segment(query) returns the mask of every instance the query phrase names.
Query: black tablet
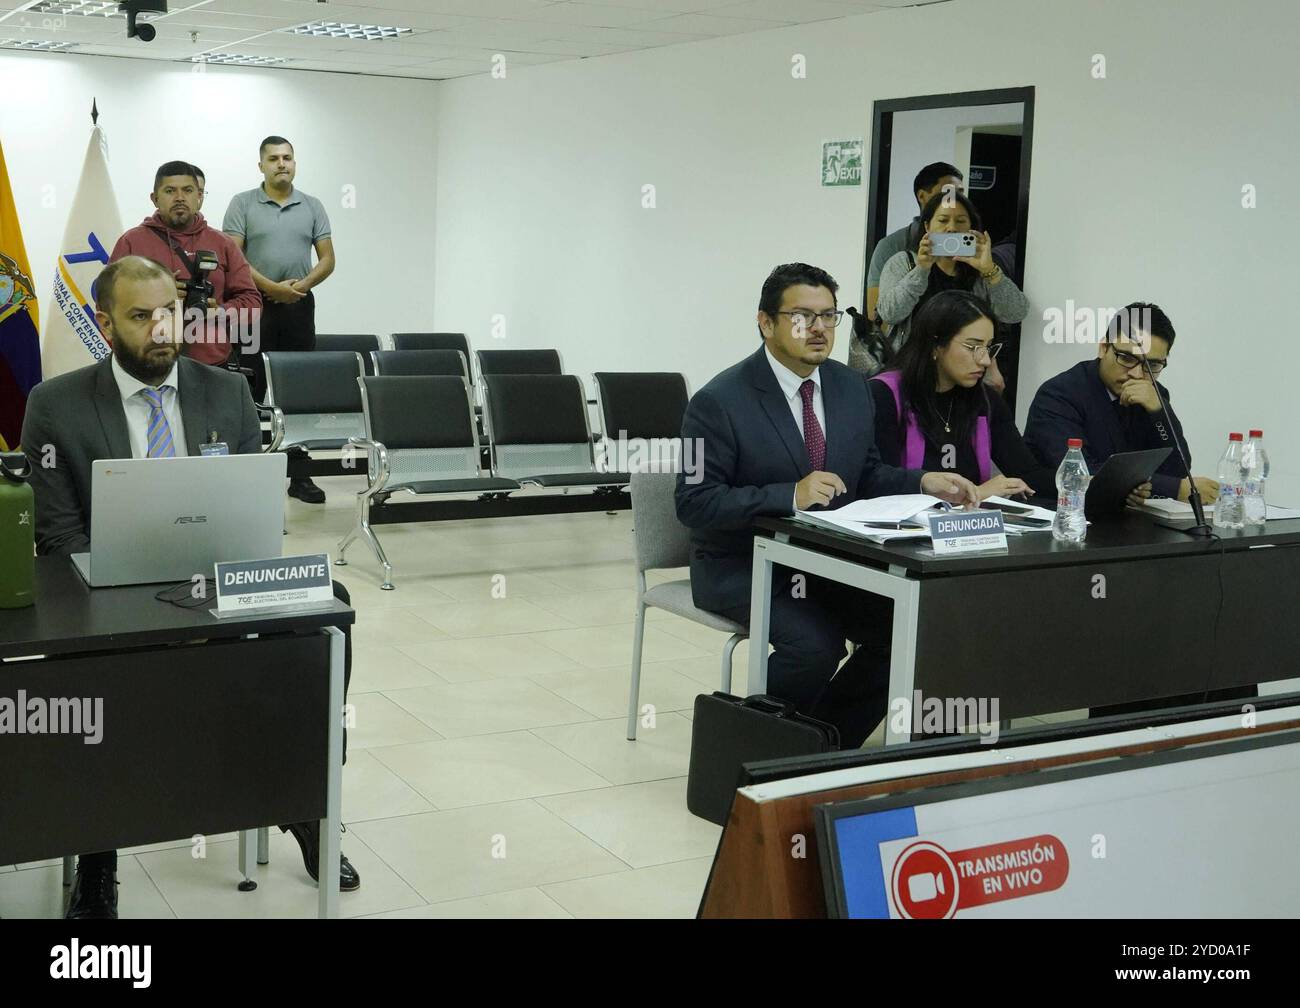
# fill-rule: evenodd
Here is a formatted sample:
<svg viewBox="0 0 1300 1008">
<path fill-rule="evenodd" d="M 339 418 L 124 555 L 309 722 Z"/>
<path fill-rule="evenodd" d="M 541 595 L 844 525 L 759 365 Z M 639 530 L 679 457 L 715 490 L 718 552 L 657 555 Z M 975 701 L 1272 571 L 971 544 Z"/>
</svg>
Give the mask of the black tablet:
<svg viewBox="0 0 1300 1008">
<path fill-rule="evenodd" d="M 1168 447 L 1141 451 L 1115 454 L 1109 457 L 1090 481 L 1085 500 L 1085 512 L 1089 518 L 1096 515 L 1122 512 L 1125 507 L 1127 495 L 1136 487 L 1148 481 L 1165 461 L 1173 449 Z"/>
</svg>

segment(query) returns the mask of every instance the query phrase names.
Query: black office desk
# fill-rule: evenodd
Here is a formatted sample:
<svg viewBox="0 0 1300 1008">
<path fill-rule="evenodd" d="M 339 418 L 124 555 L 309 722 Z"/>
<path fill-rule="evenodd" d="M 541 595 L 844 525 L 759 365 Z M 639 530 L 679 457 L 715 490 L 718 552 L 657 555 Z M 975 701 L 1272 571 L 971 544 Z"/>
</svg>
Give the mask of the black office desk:
<svg viewBox="0 0 1300 1008">
<path fill-rule="evenodd" d="M 1300 520 L 1269 521 L 1264 530 L 1226 533 L 1219 540 L 1204 540 L 1155 525 L 1148 516 L 1131 512 L 1090 525 L 1083 545 L 1056 543 L 1048 531 L 1009 537 L 1006 552 L 936 558 L 927 539 L 878 544 L 827 528 L 783 517 L 756 521 L 748 693 L 765 693 L 773 564 L 815 574 L 894 600 L 889 697 L 911 700 L 916 689 L 925 697 L 998 698 L 1001 719 L 1136 701 L 1297 677 L 1300 651 Z M 906 741 L 909 735 L 897 732 L 887 719 L 886 743 Z"/>
<path fill-rule="evenodd" d="M 195 834 L 241 832 L 241 867 L 246 879 L 252 870 L 252 831 L 267 824 L 321 820 L 321 865 L 339 863 L 344 639 L 338 628 L 355 622 L 353 610 L 334 599 L 309 611 L 212 616 L 208 605 L 190 610 L 154 599 L 161 585 L 90 589 L 65 558 L 37 558 L 35 607 L 0 611 L 0 658 L 43 657 L 0 664 L 0 697 L 102 698 L 103 736 L 99 744 L 86 744 L 80 734 L 0 734 L 0 864 L 157 842 Z M 320 892 L 320 916 L 337 915 L 338 875 L 327 871 Z"/>
</svg>

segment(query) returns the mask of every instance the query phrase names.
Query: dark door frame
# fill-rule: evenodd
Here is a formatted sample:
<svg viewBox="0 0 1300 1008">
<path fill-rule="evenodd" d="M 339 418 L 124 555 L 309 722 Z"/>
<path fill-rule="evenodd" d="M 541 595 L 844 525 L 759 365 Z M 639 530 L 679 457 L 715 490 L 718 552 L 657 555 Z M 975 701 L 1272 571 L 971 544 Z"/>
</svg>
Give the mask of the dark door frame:
<svg viewBox="0 0 1300 1008">
<path fill-rule="evenodd" d="M 1035 86 L 1022 87 L 878 100 L 873 103 L 872 135 L 866 236 L 864 251 L 862 301 L 866 304 L 866 277 L 871 251 L 884 233 L 888 207 L 890 153 L 892 149 L 892 129 L 894 112 L 1016 103 L 1024 104 L 1019 189 L 1017 198 L 1016 261 L 1012 279 L 1022 288 L 1027 233 Z"/>
<path fill-rule="evenodd" d="M 1016 205 L 1016 254 L 1012 279 L 1023 291 L 1032 151 L 1035 86 L 1011 88 L 878 100 L 873 103 L 873 116 L 866 239 L 864 245 L 862 304 L 867 305 L 867 277 L 871 255 L 877 241 L 883 237 L 887 218 L 893 118 L 897 112 L 946 108 L 1022 103 L 1023 113 L 1019 184 Z M 1015 324 L 1009 349 L 999 361 L 1007 386 L 1004 397 L 1014 411 L 1017 396 L 1021 330 L 1020 324 Z"/>
</svg>

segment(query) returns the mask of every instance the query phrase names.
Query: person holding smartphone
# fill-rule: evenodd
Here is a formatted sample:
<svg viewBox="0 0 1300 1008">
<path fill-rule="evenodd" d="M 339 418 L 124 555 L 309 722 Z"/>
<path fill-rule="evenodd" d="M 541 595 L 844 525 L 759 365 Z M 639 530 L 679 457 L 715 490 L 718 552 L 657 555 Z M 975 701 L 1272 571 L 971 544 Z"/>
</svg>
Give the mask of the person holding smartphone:
<svg viewBox="0 0 1300 1008">
<path fill-rule="evenodd" d="M 950 290 L 937 293 L 915 313 L 908 338 L 891 369 L 874 376 L 868 383 L 873 396 L 875 444 L 883 462 L 893 466 L 955 472 L 977 485 L 982 499 L 992 496 L 1015 498 L 1055 497 L 1055 472 L 1042 465 L 1026 446 L 1010 410 L 998 392 L 983 382 L 1002 345 L 995 341 L 995 317 L 989 305 L 970 291 Z"/>
<path fill-rule="evenodd" d="M 906 340 L 913 314 L 934 295 L 949 290 L 969 291 L 989 304 L 995 322 L 1013 324 L 1024 320 L 1029 308 L 1028 299 L 992 258 L 992 239 L 982 228 L 981 217 L 970 199 L 956 190 L 939 191 L 927 202 L 920 215 L 924 226 L 916 249 L 898 252 L 883 266 L 877 310 L 881 319 L 892 326 L 891 342 L 900 347 Z M 995 360 L 990 361 L 985 371 L 985 382 L 999 392 L 1006 386 Z"/>
</svg>

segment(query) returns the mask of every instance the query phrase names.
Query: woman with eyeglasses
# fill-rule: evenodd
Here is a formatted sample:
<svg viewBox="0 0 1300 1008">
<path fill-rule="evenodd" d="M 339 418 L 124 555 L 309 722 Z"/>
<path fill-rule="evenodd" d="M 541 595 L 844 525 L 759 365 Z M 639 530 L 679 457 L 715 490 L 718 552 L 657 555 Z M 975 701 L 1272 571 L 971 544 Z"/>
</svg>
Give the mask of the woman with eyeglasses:
<svg viewBox="0 0 1300 1008">
<path fill-rule="evenodd" d="M 898 467 L 955 472 L 978 485 L 981 497 L 1055 496 L 1055 474 L 1041 465 L 1025 445 L 1010 410 L 997 391 L 984 385 L 984 376 L 1002 347 L 995 340 L 995 318 L 990 305 L 968 291 L 943 291 L 928 300 L 916 313 L 907 342 L 901 347 L 894 367 L 875 376 L 868 382 L 873 395 L 876 445 L 883 462 Z"/>
<path fill-rule="evenodd" d="M 914 313 L 931 298 L 940 293 L 954 290 L 971 292 L 989 304 L 994 322 L 1013 324 L 1022 321 L 1028 313 L 1028 299 L 992 258 L 992 242 L 973 203 L 962 192 L 937 192 L 926 204 L 920 216 L 924 225 L 916 250 L 897 252 L 885 265 L 881 274 L 877 310 L 881 319 L 891 326 L 889 340 L 891 347 L 900 348 L 907 338 Z M 975 232 L 976 246 L 973 256 L 941 255 L 930 235 Z M 986 372 L 986 381 L 999 392 L 1006 386 L 994 360 L 990 360 Z"/>
</svg>

